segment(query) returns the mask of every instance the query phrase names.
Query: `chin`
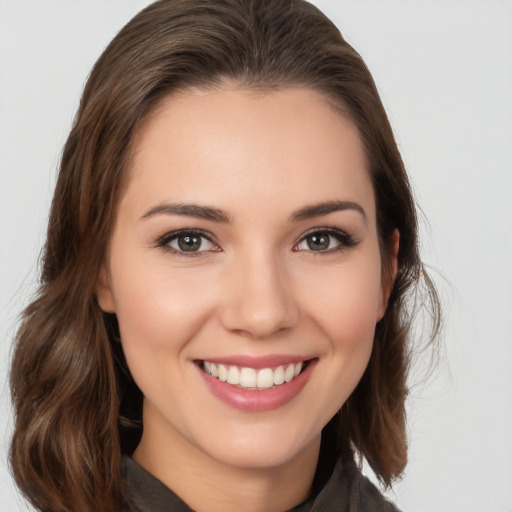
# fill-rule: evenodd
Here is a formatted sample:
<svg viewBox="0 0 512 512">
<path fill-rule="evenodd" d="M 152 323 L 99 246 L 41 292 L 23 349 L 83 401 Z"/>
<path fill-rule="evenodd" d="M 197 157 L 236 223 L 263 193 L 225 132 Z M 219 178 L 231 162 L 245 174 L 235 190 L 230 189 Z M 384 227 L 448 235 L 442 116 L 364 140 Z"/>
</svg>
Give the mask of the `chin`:
<svg viewBox="0 0 512 512">
<path fill-rule="evenodd" d="M 239 434 L 230 433 L 209 446 L 202 449 L 211 456 L 210 457 L 224 465 L 241 468 L 263 469 L 279 467 L 295 460 L 310 450 L 318 450 L 320 442 L 321 433 L 306 436 L 304 432 L 297 432 L 298 435 L 283 427 L 273 432 L 269 429 L 261 428 L 264 432 L 255 433 L 253 428 Z"/>
</svg>

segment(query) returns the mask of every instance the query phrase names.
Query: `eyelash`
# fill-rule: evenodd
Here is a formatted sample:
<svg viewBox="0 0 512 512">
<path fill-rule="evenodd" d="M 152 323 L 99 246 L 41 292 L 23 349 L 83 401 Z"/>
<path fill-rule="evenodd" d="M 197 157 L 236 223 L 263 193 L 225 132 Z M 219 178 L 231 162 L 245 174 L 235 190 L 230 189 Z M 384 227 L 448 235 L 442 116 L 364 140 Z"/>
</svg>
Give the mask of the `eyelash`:
<svg viewBox="0 0 512 512">
<path fill-rule="evenodd" d="M 182 229 L 165 234 L 156 241 L 155 246 L 169 253 L 186 257 L 197 257 L 210 252 L 219 252 L 222 250 L 209 233 L 200 230 L 192 229 Z M 316 228 L 302 235 L 298 242 L 294 243 L 293 250 L 297 252 L 308 252 L 316 256 L 324 254 L 330 254 L 343 251 L 351 248 L 357 245 L 358 241 L 351 235 L 336 228 L 323 227 L 325 228 Z M 185 251 L 174 248 L 170 244 L 174 241 L 186 236 L 193 237 L 197 237 L 206 240 L 217 248 L 212 250 L 190 251 Z M 336 239 L 338 243 L 336 247 L 317 251 L 310 249 L 299 249 L 298 247 L 313 235 L 320 236 L 326 236 Z M 201 242 L 201 246 L 205 242 Z"/>
<path fill-rule="evenodd" d="M 354 236 L 336 228 L 325 227 L 323 228 L 315 228 L 301 236 L 300 240 L 295 244 L 293 249 L 298 252 L 308 252 L 315 256 L 317 256 L 339 252 L 355 247 L 358 243 Z M 319 236 L 327 236 L 336 239 L 339 244 L 335 247 L 318 251 L 303 249 L 298 249 L 298 246 L 306 241 L 310 237 L 314 235 Z"/>
<path fill-rule="evenodd" d="M 183 229 L 165 234 L 156 241 L 156 247 L 175 255 L 187 257 L 197 257 L 209 252 L 220 252 L 220 249 L 218 245 L 214 240 L 212 236 L 205 232 L 200 230 L 190 229 Z M 198 237 L 206 240 L 218 248 L 211 251 L 207 250 L 197 251 L 182 251 L 170 246 L 171 242 L 185 236 Z"/>
</svg>

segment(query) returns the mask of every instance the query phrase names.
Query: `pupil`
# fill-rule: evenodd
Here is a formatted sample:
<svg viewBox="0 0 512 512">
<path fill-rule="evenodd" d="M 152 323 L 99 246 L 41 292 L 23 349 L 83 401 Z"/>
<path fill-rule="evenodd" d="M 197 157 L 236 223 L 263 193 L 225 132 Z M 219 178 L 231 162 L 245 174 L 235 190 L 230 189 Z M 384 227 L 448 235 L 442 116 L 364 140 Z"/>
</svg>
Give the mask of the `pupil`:
<svg viewBox="0 0 512 512">
<path fill-rule="evenodd" d="M 320 235 L 316 234 L 314 235 L 310 235 L 307 239 L 307 243 L 309 248 L 316 251 L 320 250 L 324 250 L 328 249 L 329 245 L 329 235 Z"/>
<path fill-rule="evenodd" d="M 178 239 L 178 244 L 181 250 L 189 252 L 191 251 L 195 251 L 199 249 L 201 245 L 201 241 L 200 237 L 191 235 L 186 235 L 188 236 L 183 236 Z"/>
</svg>

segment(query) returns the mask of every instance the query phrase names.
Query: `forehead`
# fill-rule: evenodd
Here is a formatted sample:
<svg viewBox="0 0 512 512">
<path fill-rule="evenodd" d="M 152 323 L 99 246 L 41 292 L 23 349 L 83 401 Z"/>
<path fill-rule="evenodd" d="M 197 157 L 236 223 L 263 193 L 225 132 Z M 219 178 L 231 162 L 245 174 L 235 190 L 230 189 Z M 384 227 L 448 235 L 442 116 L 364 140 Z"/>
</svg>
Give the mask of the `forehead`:
<svg viewBox="0 0 512 512">
<path fill-rule="evenodd" d="M 164 99 L 149 115 L 135 137 L 129 181 L 140 198 L 144 191 L 159 197 L 163 200 L 200 201 L 213 204 L 226 197 L 249 196 L 259 199 L 279 198 L 283 204 L 293 208 L 298 203 L 338 199 L 340 195 L 357 196 L 361 200 L 373 201 L 373 192 L 368 174 L 363 146 L 356 126 L 332 106 L 321 94 L 306 88 L 282 89 L 264 93 L 229 87 L 218 90 L 186 90 Z"/>
</svg>

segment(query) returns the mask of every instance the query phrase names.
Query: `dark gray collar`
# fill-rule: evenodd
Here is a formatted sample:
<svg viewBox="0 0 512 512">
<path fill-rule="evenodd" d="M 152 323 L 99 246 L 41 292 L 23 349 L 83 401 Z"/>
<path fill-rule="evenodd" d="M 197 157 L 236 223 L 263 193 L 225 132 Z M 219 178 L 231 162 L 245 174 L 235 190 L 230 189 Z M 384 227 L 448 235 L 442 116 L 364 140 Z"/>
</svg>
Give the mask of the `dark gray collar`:
<svg viewBox="0 0 512 512">
<path fill-rule="evenodd" d="M 306 501 L 293 508 L 291 512 L 399 512 L 392 504 L 385 500 L 376 487 L 361 474 L 352 460 L 346 461 L 339 460 L 331 475 L 323 487 Z M 124 456 L 122 465 L 123 475 L 127 486 L 130 502 L 130 512 L 194 512 L 180 498 L 160 481 L 145 470 L 129 457 Z"/>
</svg>

